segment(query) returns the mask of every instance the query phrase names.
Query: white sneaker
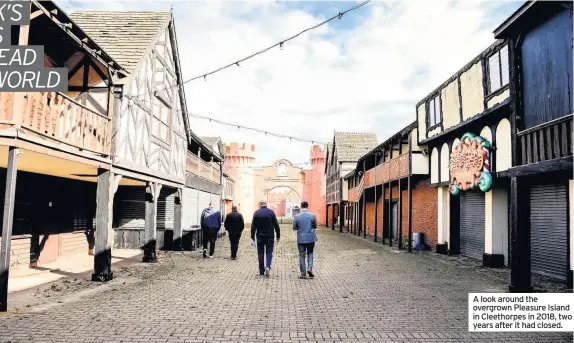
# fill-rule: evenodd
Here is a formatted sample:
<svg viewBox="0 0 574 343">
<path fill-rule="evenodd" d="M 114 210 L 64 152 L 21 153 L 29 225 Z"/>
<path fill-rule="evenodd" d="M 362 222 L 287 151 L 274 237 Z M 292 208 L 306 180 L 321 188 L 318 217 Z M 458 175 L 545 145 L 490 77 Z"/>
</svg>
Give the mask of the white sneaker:
<svg viewBox="0 0 574 343">
<path fill-rule="evenodd" d="M 212 255 L 210 255 L 209 258 L 212 259 L 215 257 Z"/>
<path fill-rule="evenodd" d="M 265 268 L 265 276 L 268 277 L 270 276 L 270 270 L 267 266 L 267 268 Z"/>
</svg>

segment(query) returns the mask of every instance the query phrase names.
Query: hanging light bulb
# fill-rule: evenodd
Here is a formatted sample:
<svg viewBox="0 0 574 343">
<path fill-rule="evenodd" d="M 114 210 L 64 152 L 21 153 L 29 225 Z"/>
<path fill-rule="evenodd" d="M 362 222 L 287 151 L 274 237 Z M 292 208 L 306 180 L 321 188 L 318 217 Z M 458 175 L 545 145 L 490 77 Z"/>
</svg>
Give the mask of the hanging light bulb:
<svg viewBox="0 0 574 343">
<path fill-rule="evenodd" d="M 343 15 L 343 13 L 339 13 L 338 15 L 338 19 L 342 19 Z"/>
<path fill-rule="evenodd" d="M 239 62 L 234 63 L 238 66 L 236 67 L 240 67 Z"/>
<path fill-rule="evenodd" d="M 283 50 L 283 42 L 280 42 L 279 47 L 280 45 L 280 50 Z"/>
<path fill-rule="evenodd" d="M 206 83 L 206 75 L 204 75 L 204 80 Z"/>
</svg>

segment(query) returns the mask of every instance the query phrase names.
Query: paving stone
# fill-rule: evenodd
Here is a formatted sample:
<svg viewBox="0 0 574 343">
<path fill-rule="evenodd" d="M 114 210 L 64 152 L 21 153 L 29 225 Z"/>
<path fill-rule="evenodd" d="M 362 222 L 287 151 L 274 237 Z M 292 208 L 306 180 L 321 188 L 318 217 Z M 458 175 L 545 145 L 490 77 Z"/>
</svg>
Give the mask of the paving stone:
<svg viewBox="0 0 574 343">
<path fill-rule="evenodd" d="M 283 225 L 281 242 L 276 248 L 270 278 L 257 276 L 256 250 L 248 244 L 249 232 L 245 232 L 241 242 L 238 261 L 229 259 L 229 245 L 226 237 L 217 240 L 215 259 L 203 259 L 200 253 L 159 252 L 159 263 L 119 274 L 112 287 L 102 288 L 98 292 L 76 297 L 69 302 L 55 303 L 36 309 L 32 306 L 25 315 L 0 315 L 0 342 L 227 342 L 425 342 L 573 342 L 572 333 L 468 333 L 467 318 L 467 296 L 468 292 L 506 291 L 507 283 L 496 275 L 467 268 L 463 265 L 426 254 L 397 254 L 387 247 L 336 231 L 321 228 L 315 250 L 315 279 L 299 280 L 298 253 L 294 233 L 288 225 Z"/>
</svg>

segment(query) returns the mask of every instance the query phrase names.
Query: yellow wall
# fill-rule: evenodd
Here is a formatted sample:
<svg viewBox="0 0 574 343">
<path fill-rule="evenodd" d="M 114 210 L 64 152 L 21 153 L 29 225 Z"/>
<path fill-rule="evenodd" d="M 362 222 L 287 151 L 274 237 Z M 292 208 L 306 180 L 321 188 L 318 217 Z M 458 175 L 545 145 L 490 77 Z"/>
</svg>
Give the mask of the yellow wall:
<svg viewBox="0 0 574 343">
<path fill-rule="evenodd" d="M 460 123 L 460 109 L 458 91 L 458 82 L 456 78 L 441 91 L 442 117 L 443 127 L 445 130 Z"/>
<path fill-rule="evenodd" d="M 502 119 L 499 123 L 496 130 L 496 149 L 495 153 L 496 161 L 496 172 L 507 170 L 511 167 L 511 126 L 510 122 L 506 119 Z"/>
<path fill-rule="evenodd" d="M 487 107 L 490 108 L 502 102 L 508 98 L 509 96 L 509 90 L 507 89 L 500 94 L 490 99 L 487 103 Z"/>
<path fill-rule="evenodd" d="M 426 135 L 427 128 L 426 125 L 426 104 L 424 103 L 418 107 L 417 112 L 418 127 L 419 137 L 418 137 L 420 142 L 421 141 L 427 138 Z"/>
<path fill-rule="evenodd" d="M 442 131 L 440 126 L 438 127 L 437 127 L 431 131 L 428 132 L 428 137 L 431 137 L 438 134 Z"/>
<path fill-rule="evenodd" d="M 491 143 L 492 143 L 492 132 L 489 127 L 484 126 L 479 135 L 487 140 Z"/>
<path fill-rule="evenodd" d="M 482 85 L 482 68 L 480 60 L 468 70 L 461 75 L 461 90 L 462 98 L 463 120 L 466 120 L 484 111 L 484 93 Z"/>
<path fill-rule="evenodd" d="M 414 128 L 411 134 L 411 147 L 412 151 L 421 151 L 421 147 L 419 147 L 418 142 L 418 129 Z"/>
</svg>

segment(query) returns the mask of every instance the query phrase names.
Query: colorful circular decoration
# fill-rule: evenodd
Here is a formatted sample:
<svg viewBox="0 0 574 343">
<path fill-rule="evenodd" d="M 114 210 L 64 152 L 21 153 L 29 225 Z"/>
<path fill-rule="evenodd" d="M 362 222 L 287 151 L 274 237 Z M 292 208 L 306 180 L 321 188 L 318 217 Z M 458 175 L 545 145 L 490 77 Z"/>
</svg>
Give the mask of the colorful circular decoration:
<svg viewBox="0 0 574 343">
<path fill-rule="evenodd" d="M 474 189 L 478 187 L 482 192 L 488 192 L 492 186 L 493 178 L 490 170 L 489 161 L 489 157 L 491 146 L 489 142 L 481 136 L 477 136 L 471 133 L 465 133 L 458 144 L 454 146 L 450 157 L 449 168 L 451 176 L 450 194 L 457 195 L 461 191 L 465 191 Z"/>
</svg>

